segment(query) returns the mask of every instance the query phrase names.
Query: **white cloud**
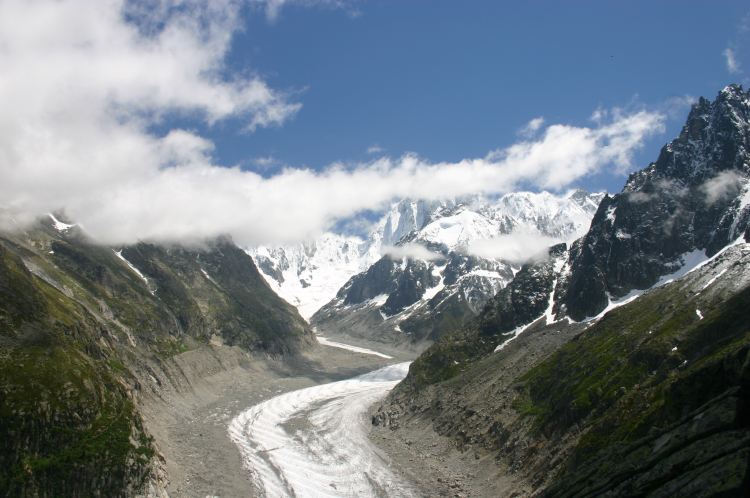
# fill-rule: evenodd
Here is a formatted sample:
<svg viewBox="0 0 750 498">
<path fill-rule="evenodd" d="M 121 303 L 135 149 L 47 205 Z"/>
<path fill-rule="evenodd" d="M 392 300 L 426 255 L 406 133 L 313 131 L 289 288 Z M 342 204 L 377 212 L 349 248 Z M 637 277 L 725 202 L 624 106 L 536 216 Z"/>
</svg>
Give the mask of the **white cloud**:
<svg viewBox="0 0 750 498">
<path fill-rule="evenodd" d="M 406 244 L 395 246 L 386 246 L 380 249 L 383 255 L 388 255 L 395 259 L 402 259 L 402 258 L 423 260 L 428 261 L 435 261 L 444 257 L 440 254 L 432 251 L 423 245 L 418 243 L 406 243 Z"/>
<path fill-rule="evenodd" d="M 257 157 L 251 160 L 251 163 L 261 169 L 268 169 L 281 164 L 280 160 L 273 156 L 263 156 L 261 157 Z"/>
<path fill-rule="evenodd" d="M 739 73 L 741 69 L 739 62 L 736 57 L 735 51 L 731 48 L 727 47 L 723 53 L 725 60 L 727 71 L 731 74 L 735 74 Z"/>
<path fill-rule="evenodd" d="M 367 148 L 366 153 L 370 155 L 374 155 L 379 154 L 385 152 L 385 149 L 376 144 Z"/>
<path fill-rule="evenodd" d="M 137 240 L 194 241 L 229 233 L 241 244 L 293 242 L 310 238 L 363 210 L 380 210 L 395 198 L 438 199 L 474 194 L 497 194 L 515 190 L 519 185 L 560 190 L 611 164 L 620 169 L 629 167 L 632 155 L 648 137 L 663 129 L 664 115 L 654 112 L 612 112 L 594 128 L 552 124 L 533 140 L 525 140 L 482 157 L 434 164 L 409 153 L 399 158 L 381 158 L 359 164 L 333 165 L 322 171 L 286 168 L 266 178 L 252 171 L 216 166 L 212 160 L 213 144 L 194 132 L 176 129 L 160 135 L 150 131 L 172 113 L 209 122 L 238 117 L 250 127 L 282 123 L 298 108 L 258 79 L 225 75 L 224 59 L 237 26 L 238 3 L 231 0 L 210 2 L 163 0 L 160 9 L 128 12 L 139 24 L 124 20 L 122 0 L 81 0 L 43 1 L 7 0 L 0 3 L 0 162 L 0 221 L 5 227 L 60 209 L 100 241 L 113 244 L 130 243 Z"/>
<path fill-rule="evenodd" d="M 593 122 L 597 124 L 602 123 L 606 119 L 608 115 L 608 111 L 601 107 L 597 107 L 591 115 L 589 119 Z"/>
<path fill-rule="evenodd" d="M 532 119 L 523 127 L 518 131 L 518 134 L 523 137 L 530 138 L 534 136 L 544 124 L 545 120 L 543 117 L 538 117 L 533 119 Z"/>
<path fill-rule="evenodd" d="M 681 96 L 674 96 L 669 98 L 660 106 L 660 110 L 666 114 L 671 119 L 677 119 L 684 120 L 686 113 L 698 100 L 696 97 L 689 95 L 683 95 Z"/>
<path fill-rule="evenodd" d="M 536 232 L 517 230 L 511 233 L 499 236 L 495 238 L 472 241 L 467 248 L 467 253 L 487 259 L 500 259 L 515 264 L 522 264 L 530 262 L 545 260 L 548 256 L 548 249 L 561 241 Z"/>
<path fill-rule="evenodd" d="M 345 8 L 356 2 L 352 0 L 250 0 L 250 2 L 263 8 L 268 20 L 274 22 L 278 17 L 283 7 L 295 4 L 305 6 L 322 6 L 332 8 Z M 359 17 L 361 12 L 353 8 L 350 12 L 350 17 Z"/>
<path fill-rule="evenodd" d="M 733 170 L 729 170 L 721 172 L 714 177 L 706 181 L 701 187 L 706 197 L 706 201 L 709 205 L 715 203 L 728 197 L 738 195 L 741 189 L 743 177 L 737 172 Z"/>
</svg>

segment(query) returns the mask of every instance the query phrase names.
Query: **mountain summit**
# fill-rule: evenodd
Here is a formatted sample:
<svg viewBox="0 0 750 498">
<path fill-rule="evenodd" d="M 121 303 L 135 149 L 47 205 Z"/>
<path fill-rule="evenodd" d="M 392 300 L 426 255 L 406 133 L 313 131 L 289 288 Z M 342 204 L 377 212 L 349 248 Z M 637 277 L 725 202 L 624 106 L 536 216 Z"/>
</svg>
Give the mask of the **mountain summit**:
<svg viewBox="0 0 750 498">
<path fill-rule="evenodd" d="M 661 276 L 672 273 L 684 265 L 689 255 L 697 251 L 710 256 L 745 233 L 748 226 L 750 195 L 750 94 L 743 91 L 740 85 L 730 85 L 723 89 L 713 103 L 702 98 L 694 105 L 679 136 L 663 147 L 657 161 L 630 176 L 622 192 L 612 197 L 605 197 L 595 215 L 589 232 L 571 247 L 570 272 L 561 283 L 558 313 L 578 320 L 598 314 L 613 300 L 621 298 L 635 289 L 647 289 L 656 283 Z"/>
</svg>

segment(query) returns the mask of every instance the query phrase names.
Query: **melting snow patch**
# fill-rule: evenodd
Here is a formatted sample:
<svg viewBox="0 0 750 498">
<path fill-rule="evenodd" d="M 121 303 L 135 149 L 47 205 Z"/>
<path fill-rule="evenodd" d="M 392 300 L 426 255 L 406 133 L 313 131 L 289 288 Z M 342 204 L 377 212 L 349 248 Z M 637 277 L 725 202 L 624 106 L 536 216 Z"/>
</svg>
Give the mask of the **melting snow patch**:
<svg viewBox="0 0 750 498">
<path fill-rule="evenodd" d="M 369 300 L 368 303 L 369 306 L 374 306 L 372 305 L 379 307 L 385 304 L 389 296 L 388 294 L 381 294 Z"/>
<path fill-rule="evenodd" d="M 202 268 L 200 268 L 200 270 L 202 273 L 209 281 L 214 282 L 213 280 L 207 272 Z"/>
<path fill-rule="evenodd" d="M 606 215 L 607 219 L 613 224 L 615 223 L 616 217 L 615 210 L 616 212 L 616 206 L 610 206 L 607 210 Z"/>
<path fill-rule="evenodd" d="M 338 348 L 360 353 L 372 355 L 387 359 L 392 359 L 392 357 L 369 349 L 359 347 L 337 342 L 328 340 L 328 339 L 322 336 L 316 336 L 318 341 L 321 345 Z"/>
<path fill-rule="evenodd" d="M 61 232 L 62 232 L 69 229 L 74 227 L 76 225 L 74 224 L 67 224 L 57 219 L 52 213 L 48 213 L 48 215 L 51 219 L 53 221 L 53 225 L 55 229 Z"/>
<path fill-rule="evenodd" d="M 442 277 L 437 285 L 426 290 L 425 291 L 422 297 L 422 300 L 427 301 L 431 299 L 436 295 L 445 287 L 444 283 L 444 279 Z"/>
<path fill-rule="evenodd" d="M 638 298 L 644 291 L 640 290 L 634 290 L 625 296 L 619 299 L 613 301 L 608 293 L 609 304 L 599 314 L 593 317 L 582 320 L 585 322 L 595 322 L 599 320 L 610 311 L 614 309 L 629 303 Z"/>
<path fill-rule="evenodd" d="M 672 352 L 676 352 L 678 348 L 676 347 L 678 346 L 674 346 L 671 350 Z"/>
<path fill-rule="evenodd" d="M 546 324 L 549 325 L 555 323 L 553 311 L 554 307 L 554 300 L 555 290 L 557 286 L 558 280 L 557 275 L 553 280 L 547 308 L 545 312 Z M 566 261 L 561 258 L 555 262 L 553 269 L 554 274 L 558 275 L 561 271 Z"/>
<path fill-rule="evenodd" d="M 655 287 L 663 286 L 676 280 L 702 266 L 710 260 L 702 250 L 696 249 L 696 250 L 686 253 L 680 256 L 682 264 L 676 271 L 670 274 L 662 276 L 654 286 Z"/>
<path fill-rule="evenodd" d="M 118 251 L 113 250 L 117 257 L 127 264 L 126 265 L 144 281 L 151 294 L 154 294 L 154 291 L 150 289 L 147 278 L 131 263 L 122 255 L 122 250 Z"/>
<path fill-rule="evenodd" d="M 698 269 L 715 260 L 725 252 L 732 247 L 739 245 L 747 245 L 744 240 L 744 236 L 741 236 L 723 248 L 715 254 L 709 258 L 704 255 L 702 259 L 700 260 L 690 268 L 682 274 L 687 274 L 692 272 Z M 685 267 L 689 266 L 687 261 L 686 261 Z"/>
<path fill-rule="evenodd" d="M 702 291 L 706 289 L 714 283 L 715 283 L 717 279 L 721 277 L 728 269 L 729 268 L 724 268 L 722 271 L 713 277 L 705 284 L 701 290 Z"/>
<path fill-rule="evenodd" d="M 704 317 L 702 313 L 699 309 L 696 309 L 696 314 L 700 320 L 703 320 Z"/>
<path fill-rule="evenodd" d="M 502 335 L 510 335 L 511 337 L 499 344 L 494 350 L 495 353 L 503 349 L 506 345 L 512 341 L 527 329 L 531 325 L 537 320 L 535 320 L 527 324 L 519 327 L 518 327 L 512 331 Z"/>
</svg>

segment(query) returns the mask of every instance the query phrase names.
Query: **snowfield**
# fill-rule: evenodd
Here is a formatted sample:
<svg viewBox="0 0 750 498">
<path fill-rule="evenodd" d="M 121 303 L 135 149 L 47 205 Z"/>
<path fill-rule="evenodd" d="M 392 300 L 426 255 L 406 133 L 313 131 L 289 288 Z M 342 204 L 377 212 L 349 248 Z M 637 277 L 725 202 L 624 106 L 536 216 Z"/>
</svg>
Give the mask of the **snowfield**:
<svg viewBox="0 0 750 498">
<path fill-rule="evenodd" d="M 415 496 L 410 487 L 392 472 L 385 457 L 372 445 L 367 436 L 369 421 L 365 414 L 372 404 L 381 399 L 407 374 L 409 362 L 388 366 L 367 374 L 347 380 L 320 385 L 283 394 L 254 406 L 234 418 L 229 425 L 229 436 L 240 449 L 244 464 L 254 481 L 267 497 L 322 497 Z"/>
</svg>

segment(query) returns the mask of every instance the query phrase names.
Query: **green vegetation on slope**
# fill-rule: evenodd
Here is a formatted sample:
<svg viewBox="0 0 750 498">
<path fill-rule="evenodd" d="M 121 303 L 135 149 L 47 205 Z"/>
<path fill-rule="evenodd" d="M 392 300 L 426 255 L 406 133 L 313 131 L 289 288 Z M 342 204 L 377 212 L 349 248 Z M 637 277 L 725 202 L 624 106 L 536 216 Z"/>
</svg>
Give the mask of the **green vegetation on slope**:
<svg viewBox="0 0 750 498">
<path fill-rule="evenodd" d="M 85 496 L 99 494 L 114 496 L 126 495 L 126 490 L 140 488 L 146 476 L 153 449 L 122 383 L 118 381 L 102 358 L 98 345 L 90 339 L 99 334 L 98 325 L 84 310 L 48 285 L 35 279 L 19 259 L 0 245 L 0 439 L 3 443 L 0 459 L 0 496 Z"/>
<path fill-rule="evenodd" d="M 748 393 L 741 394 L 742 379 L 750 369 L 750 289 L 746 289 L 712 308 L 701 321 L 696 313 L 696 302 L 691 290 L 674 286 L 647 294 L 631 305 L 615 310 L 520 378 L 526 393 L 516 401 L 516 409 L 532 418 L 540 436 L 551 439 L 582 430 L 583 434 L 577 444 L 560 479 L 547 492 L 549 496 L 596 496 L 606 491 L 617 494 L 640 493 L 658 489 L 689 478 L 701 483 L 702 492 L 731 492 L 739 489 L 750 449 L 750 436 L 737 411 L 739 405 L 747 402 Z M 722 470 L 709 470 L 714 460 L 722 460 Z M 665 461 L 673 461 L 665 470 Z"/>
</svg>

